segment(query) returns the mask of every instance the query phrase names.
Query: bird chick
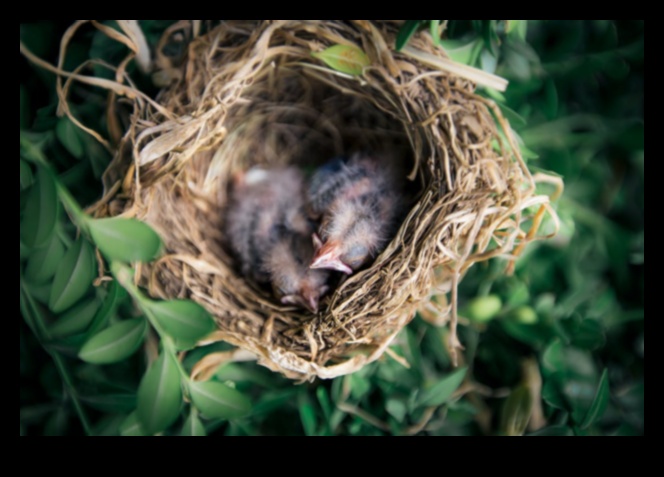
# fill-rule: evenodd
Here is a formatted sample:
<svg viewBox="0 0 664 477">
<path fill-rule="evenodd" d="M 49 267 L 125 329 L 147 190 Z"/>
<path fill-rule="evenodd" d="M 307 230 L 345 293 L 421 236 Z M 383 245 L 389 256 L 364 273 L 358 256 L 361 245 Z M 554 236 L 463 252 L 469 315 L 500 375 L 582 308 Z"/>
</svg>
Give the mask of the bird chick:
<svg viewBox="0 0 664 477">
<path fill-rule="evenodd" d="M 265 259 L 265 269 L 271 278 L 272 287 L 275 294 L 283 304 L 292 304 L 301 306 L 315 313 L 318 309 L 319 299 L 330 289 L 327 285 L 329 274 L 328 270 L 315 270 L 309 268 L 314 252 L 309 236 L 289 234 L 281 237 L 267 253 Z"/>
<path fill-rule="evenodd" d="M 311 180 L 307 198 L 310 217 L 321 220 L 318 234 L 313 235 L 315 254 L 310 268 L 337 270 L 347 274 L 351 274 L 366 264 L 385 248 L 392 236 L 403 206 L 402 184 L 399 180 L 398 170 L 389 163 L 372 156 L 356 154 L 347 161 L 336 159 L 318 169 Z"/>
<path fill-rule="evenodd" d="M 235 254 L 244 275 L 261 284 L 270 283 L 275 293 L 282 303 L 300 305 L 316 313 L 320 298 L 327 290 L 326 284 L 329 272 L 308 269 L 314 251 L 309 239 L 315 228 L 304 213 L 304 181 L 301 173 L 294 168 L 270 169 L 255 168 L 236 176 L 231 190 L 227 218 L 227 234 L 230 247 Z"/>
</svg>

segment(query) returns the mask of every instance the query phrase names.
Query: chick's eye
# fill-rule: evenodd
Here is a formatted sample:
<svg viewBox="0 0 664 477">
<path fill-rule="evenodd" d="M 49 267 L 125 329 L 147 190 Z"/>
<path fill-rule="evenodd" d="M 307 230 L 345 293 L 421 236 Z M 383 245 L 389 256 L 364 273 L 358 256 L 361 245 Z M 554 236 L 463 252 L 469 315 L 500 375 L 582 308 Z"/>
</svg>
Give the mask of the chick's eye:
<svg viewBox="0 0 664 477">
<path fill-rule="evenodd" d="M 368 255 L 368 247 L 360 245 L 356 245 L 351 247 L 345 255 L 345 260 L 343 261 L 353 268 L 362 265 Z"/>
</svg>

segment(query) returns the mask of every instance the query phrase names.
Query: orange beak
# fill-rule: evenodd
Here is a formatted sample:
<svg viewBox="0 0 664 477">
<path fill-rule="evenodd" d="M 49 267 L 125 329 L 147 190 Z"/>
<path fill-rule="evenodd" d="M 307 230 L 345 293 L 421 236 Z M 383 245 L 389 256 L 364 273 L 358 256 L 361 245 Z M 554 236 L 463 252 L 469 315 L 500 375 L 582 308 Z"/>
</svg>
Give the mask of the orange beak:
<svg viewBox="0 0 664 477">
<path fill-rule="evenodd" d="M 338 245 L 333 242 L 328 242 L 317 249 L 310 268 L 315 269 L 328 269 L 340 271 L 349 275 L 353 273 L 353 270 L 347 265 L 340 260 L 339 256 Z"/>
</svg>

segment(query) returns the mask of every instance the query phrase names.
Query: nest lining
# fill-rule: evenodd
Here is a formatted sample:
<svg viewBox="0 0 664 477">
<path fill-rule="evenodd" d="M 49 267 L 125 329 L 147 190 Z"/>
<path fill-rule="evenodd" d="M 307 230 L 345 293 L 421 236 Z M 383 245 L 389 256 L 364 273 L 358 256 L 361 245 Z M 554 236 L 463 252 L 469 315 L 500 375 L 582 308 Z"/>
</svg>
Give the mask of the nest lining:
<svg viewBox="0 0 664 477">
<path fill-rule="evenodd" d="M 431 306 L 430 296 L 451 293 L 451 305 L 440 305 L 436 311 L 441 323 L 452 317 L 452 339 L 456 341 L 456 284 L 473 263 L 509 253 L 536 237 L 521 230 L 525 208 L 532 206 L 547 207 L 548 198 L 534 195 L 534 183 L 514 144 L 504 144 L 493 116 L 507 132 L 509 127 L 493 104 L 474 93 L 473 83 L 393 50 L 398 24 L 390 22 L 236 21 L 224 23 L 190 43 L 183 64 L 161 69 L 175 80 L 158 95 L 159 108 L 146 104 L 136 110 L 122 149 L 104 177 L 112 200 L 96 210 L 98 215 L 136 216 L 152 225 L 162 236 L 168 253 L 154 263 L 143 265 L 138 275 L 152 295 L 163 298 L 190 297 L 208 308 L 220 327 L 215 336 L 256 354 L 260 363 L 293 379 L 328 378 L 353 372 L 379 357 L 420 307 Z M 322 304 L 318 315 L 282 305 L 240 276 L 224 246 L 224 214 L 229 182 L 235 172 L 256 165 L 296 165 L 309 170 L 334 156 L 359 150 L 374 151 L 403 164 L 418 198 L 392 241 L 370 267 L 349 277 Z M 334 44 L 359 45 L 372 61 L 361 76 L 356 78 L 327 69 L 310 55 Z M 436 56 L 443 56 L 425 34 L 412 39 L 411 48 Z"/>
</svg>

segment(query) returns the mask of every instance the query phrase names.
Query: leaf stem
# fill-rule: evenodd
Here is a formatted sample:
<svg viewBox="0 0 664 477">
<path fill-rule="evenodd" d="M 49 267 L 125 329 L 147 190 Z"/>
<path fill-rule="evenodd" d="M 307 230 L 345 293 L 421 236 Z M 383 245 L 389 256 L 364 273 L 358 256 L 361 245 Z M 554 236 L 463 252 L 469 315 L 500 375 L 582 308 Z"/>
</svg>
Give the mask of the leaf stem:
<svg viewBox="0 0 664 477">
<path fill-rule="evenodd" d="M 186 372 L 177 356 L 177 352 L 175 344 L 173 340 L 161 327 L 155 317 L 150 306 L 152 300 L 143 294 L 133 282 L 131 270 L 125 265 L 117 261 L 112 261 L 110 265 L 111 272 L 117 280 L 128 292 L 135 300 L 160 338 L 164 351 L 167 352 L 177 365 L 178 370 L 182 377 L 182 383 L 188 392 L 189 375 Z"/>
</svg>

